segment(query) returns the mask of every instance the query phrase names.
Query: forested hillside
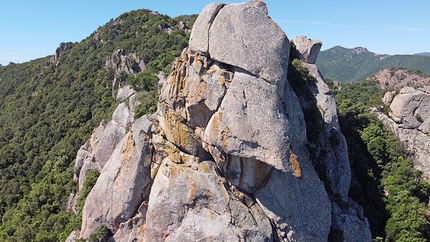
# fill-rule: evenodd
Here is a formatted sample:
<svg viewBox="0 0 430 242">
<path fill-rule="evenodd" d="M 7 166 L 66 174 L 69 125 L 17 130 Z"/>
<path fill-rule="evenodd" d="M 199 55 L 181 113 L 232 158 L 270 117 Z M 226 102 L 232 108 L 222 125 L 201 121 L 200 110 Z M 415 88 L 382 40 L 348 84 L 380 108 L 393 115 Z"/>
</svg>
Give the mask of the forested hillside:
<svg viewBox="0 0 430 242">
<path fill-rule="evenodd" d="M 349 49 L 338 46 L 334 47 L 321 52 L 317 59 L 317 63 L 324 77 L 346 83 L 360 81 L 364 80 L 368 77 L 374 75 L 383 69 L 395 68 L 399 67 L 415 69 L 425 73 L 430 74 L 430 57 L 419 55 L 384 55 L 373 53 L 364 48 L 360 47 Z"/>
<path fill-rule="evenodd" d="M 123 85 L 126 81 L 142 92 L 140 112 L 147 112 L 157 99 L 156 74 L 166 68 L 187 44 L 188 35 L 196 16 L 182 16 L 173 18 L 146 10 L 139 10 L 125 13 L 98 29 L 87 38 L 78 43 L 65 42 L 60 44 L 55 56 L 50 56 L 21 64 L 11 64 L 0 67 L 0 81 L 2 85 L 0 92 L 0 175 L 0 241 L 63 241 L 71 231 L 79 227 L 80 219 L 65 210 L 67 197 L 76 186 L 73 181 L 73 165 L 77 150 L 89 137 L 92 131 L 102 120 L 110 117 L 116 105 L 112 85 L 115 78 Z M 137 74 L 131 75 L 114 69 L 105 64 L 107 60 L 117 49 L 123 49 L 126 54 L 133 53 L 147 66 L 143 70 L 133 63 L 129 63 Z"/>
<path fill-rule="evenodd" d="M 342 131 L 347 140 L 350 162 L 353 175 L 349 195 L 364 207 L 366 216 L 369 220 L 375 241 L 428 241 L 430 237 L 430 224 L 427 216 L 429 183 L 421 178 L 421 173 L 412 167 L 408 153 L 404 147 L 374 114 L 370 112 L 370 107 L 380 107 L 382 98 L 385 92 L 375 80 L 370 79 L 362 82 L 341 85 L 341 88 L 331 85 L 336 101 L 339 113 L 339 119 Z"/>
</svg>

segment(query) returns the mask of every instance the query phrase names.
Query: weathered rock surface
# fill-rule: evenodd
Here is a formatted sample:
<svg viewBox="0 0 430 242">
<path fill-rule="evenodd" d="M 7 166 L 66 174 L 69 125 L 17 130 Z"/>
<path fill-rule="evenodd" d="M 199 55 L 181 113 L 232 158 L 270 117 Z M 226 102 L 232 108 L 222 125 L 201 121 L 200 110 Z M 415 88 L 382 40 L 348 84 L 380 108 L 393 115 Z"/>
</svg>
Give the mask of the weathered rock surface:
<svg viewBox="0 0 430 242">
<path fill-rule="evenodd" d="M 343 135 L 340 131 L 335 101 L 328 86 L 325 82 L 316 65 L 308 63 L 303 59 L 301 65 L 309 71 L 309 75 L 313 76 L 314 80 L 297 80 L 297 78 L 291 78 L 290 83 L 298 97 L 305 117 L 308 142 L 307 146 L 310 152 L 310 159 L 319 176 L 325 183 L 328 189 L 332 204 L 332 215 L 331 229 L 343 231 L 344 241 L 371 241 L 372 239 L 367 220 L 364 216 L 364 210 L 348 196 L 351 176 L 351 171 L 348 156 L 347 144 Z M 322 43 L 319 41 L 308 40 L 295 42 L 295 48 L 304 50 L 306 46 L 311 47 L 310 43 Z M 296 53 L 291 53 L 291 55 L 297 57 Z M 334 197 L 341 198 L 341 202 Z"/>
<path fill-rule="evenodd" d="M 243 69 L 262 79 L 267 80 L 273 84 L 285 78 L 288 64 L 289 49 L 290 43 L 285 41 L 286 35 L 268 15 L 266 5 L 258 1 L 239 4 L 230 4 L 223 7 L 218 13 L 209 29 L 209 52 L 212 59 Z M 271 50 L 270 55 L 265 51 Z M 261 37 L 264 36 L 264 41 Z"/>
<path fill-rule="evenodd" d="M 115 91 L 122 87 L 127 86 L 127 82 L 120 76 L 124 73 L 129 74 L 136 74 L 144 70 L 146 66 L 143 60 L 142 60 L 134 53 L 127 54 L 124 49 L 119 49 L 113 53 L 112 56 L 106 58 L 105 64 L 105 68 L 113 70 L 115 73 L 113 81 L 112 90 L 112 95 L 115 96 Z M 122 102 L 121 98 L 125 94 L 118 94 L 117 101 Z M 125 91 L 127 90 L 122 90 Z"/>
<path fill-rule="evenodd" d="M 316 148 L 315 157 L 310 157 L 316 166 L 322 165 L 326 167 L 325 171 L 327 176 L 332 182 L 332 188 L 334 193 L 340 194 L 343 199 L 347 200 L 350 183 L 351 171 L 349 163 L 348 153 L 346 142 L 342 133 L 340 132 L 335 101 L 328 86 L 314 64 L 303 63 L 301 64 L 309 70 L 309 74 L 315 77 L 315 82 L 304 86 L 308 86 L 313 96 L 306 99 L 305 90 L 299 92 L 299 98 L 302 105 L 302 109 L 307 113 L 318 112 L 307 116 L 317 115 L 321 116 L 320 123 L 320 130 L 309 130 L 308 132 L 313 132 L 316 137 L 309 140 L 311 145 Z M 307 122 L 311 122 L 316 120 L 307 120 Z M 318 124 L 314 123 L 312 125 L 318 126 Z M 315 140 L 315 143 L 311 142 Z"/>
<path fill-rule="evenodd" d="M 412 87 L 428 86 L 430 83 L 430 77 L 422 75 L 418 73 L 411 72 L 411 70 L 403 69 L 383 69 L 372 78 L 377 80 L 381 88 L 388 91 L 399 90 L 405 87 L 411 86 Z"/>
<path fill-rule="evenodd" d="M 430 87 L 426 86 L 417 89 L 410 87 L 405 87 L 400 90 L 398 94 L 394 96 L 391 103 L 383 103 L 391 108 L 391 112 L 387 115 L 375 109 L 375 111 L 380 119 L 390 128 L 399 139 L 401 141 L 405 143 L 407 148 L 412 156 L 412 162 L 415 168 L 423 172 L 423 177 L 430 180 L 430 138 L 428 135 L 430 132 L 430 111 L 428 107 L 430 106 Z"/>
<path fill-rule="evenodd" d="M 97 182 L 88 196 L 83 211 L 83 215 L 81 236 L 85 238 L 89 237 L 101 223 L 107 223 L 115 229 L 119 228 L 120 223 L 124 222 L 133 217 L 144 199 L 149 196 L 149 188 L 152 182 L 150 178 L 150 167 L 151 163 L 149 139 L 148 134 L 143 131 L 143 128 L 149 121 L 144 117 L 135 121 L 131 131 L 127 133 L 121 141 L 116 147 L 109 160 L 102 170 Z"/>
<path fill-rule="evenodd" d="M 133 121 L 132 106 L 121 103 L 113 115 L 113 120 L 97 129 L 90 140 L 78 152 L 76 170 L 82 172 L 86 163 L 101 170 L 101 174 L 86 200 L 80 237 L 86 239 L 104 223 L 112 232 L 111 241 L 327 241 L 331 229 L 343 230 L 345 241 L 371 241 L 370 232 L 361 208 L 348 198 L 350 171 L 345 140 L 339 129 L 335 103 L 327 86 L 314 65 L 305 65 L 318 80 L 311 87 L 299 88 L 307 83 L 291 83 L 287 80 L 290 44 L 284 32 L 268 17 L 266 5 L 259 1 L 239 4 L 212 4 L 207 6 L 197 20 L 191 34 L 190 45 L 173 64 L 169 77 L 162 80 L 157 112 Z M 314 132 L 316 140 L 308 140 L 309 124 L 314 121 L 322 128 Z M 340 206 L 331 198 L 339 193 L 343 201 Z M 316 111 L 314 119 L 307 118 L 308 110 Z M 326 192 L 327 186 L 336 194 Z M 327 176 L 332 183 L 323 180 Z"/>
<path fill-rule="evenodd" d="M 298 36 L 294 38 L 293 42 L 296 47 L 297 53 L 295 53 L 299 59 L 310 64 L 315 64 L 318 55 L 322 46 L 322 42 L 318 40 L 314 40 L 310 39 L 305 36 Z"/>
<path fill-rule="evenodd" d="M 429 114 L 427 110 L 419 109 L 425 112 L 421 113 L 417 112 L 419 107 L 420 107 L 422 102 L 428 103 L 430 101 L 427 95 L 423 92 L 410 87 L 406 87 L 401 89 L 399 95 L 396 95 L 390 105 L 391 110 L 394 115 L 399 118 L 402 119 L 409 116 L 420 115 L 424 115 L 424 118 L 428 118 Z"/>
</svg>

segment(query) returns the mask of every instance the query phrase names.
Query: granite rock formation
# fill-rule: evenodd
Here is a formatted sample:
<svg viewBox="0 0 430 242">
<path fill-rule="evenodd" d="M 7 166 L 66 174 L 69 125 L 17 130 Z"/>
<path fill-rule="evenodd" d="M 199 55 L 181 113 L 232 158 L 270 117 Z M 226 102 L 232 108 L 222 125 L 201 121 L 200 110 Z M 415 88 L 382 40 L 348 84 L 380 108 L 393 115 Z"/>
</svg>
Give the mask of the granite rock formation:
<svg viewBox="0 0 430 242">
<path fill-rule="evenodd" d="M 348 197 L 350 170 L 344 136 L 340 133 L 334 100 L 316 66 L 312 64 L 313 58 L 304 57 L 302 64 L 316 80 L 313 84 L 293 82 L 287 79 L 290 59 L 290 43 L 285 33 L 270 19 L 266 5 L 259 1 L 238 4 L 209 4 L 194 23 L 189 45 L 175 61 L 168 79 L 162 79 L 157 113 L 134 120 L 129 116 L 134 112 L 124 103 L 119 105 L 111 122 L 96 129 L 91 138 L 78 153 L 76 169 L 79 183 L 83 182 L 86 162 L 100 170 L 101 174 L 86 200 L 79 237 L 86 239 L 102 225 L 106 225 L 113 234 L 111 241 L 326 241 L 331 233 L 342 234 L 343 241 L 371 241 L 370 231 L 361 208 Z M 308 44 L 296 43 L 297 49 L 316 55 Z M 318 129 L 310 131 L 310 122 L 317 122 Z M 77 236 L 75 231 L 70 237 L 72 242 Z M 309 131 L 315 137 L 310 140 Z"/>
<path fill-rule="evenodd" d="M 397 96 L 395 91 L 388 92 L 384 95 L 383 102 L 385 106 L 389 107 L 388 115 L 375 109 L 375 111 L 380 119 L 389 127 L 399 139 L 401 141 L 405 143 L 408 150 L 412 156 L 412 162 L 415 168 L 423 172 L 423 177 L 429 180 L 430 178 L 430 150 L 429 148 L 430 140 L 429 136 L 430 132 L 430 111 L 428 108 L 430 104 L 430 86 L 424 86 L 420 88 L 405 87 L 398 91 Z"/>
</svg>

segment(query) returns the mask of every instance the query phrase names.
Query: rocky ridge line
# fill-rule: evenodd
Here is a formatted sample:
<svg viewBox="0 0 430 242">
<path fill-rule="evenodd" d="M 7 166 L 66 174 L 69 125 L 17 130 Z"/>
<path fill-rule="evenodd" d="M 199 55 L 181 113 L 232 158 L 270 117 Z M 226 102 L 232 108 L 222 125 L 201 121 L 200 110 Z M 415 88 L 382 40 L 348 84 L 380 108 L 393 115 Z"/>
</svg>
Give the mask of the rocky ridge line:
<svg viewBox="0 0 430 242">
<path fill-rule="evenodd" d="M 134 120 L 129 118 L 133 108 L 124 103 L 119 105 L 111 122 L 96 129 L 91 138 L 78 152 L 77 163 L 81 174 L 86 163 L 102 172 L 86 200 L 81 231 L 71 234 L 68 241 L 88 237 L 104 224 L 114 233 L 109 241 L 186 241 L 209 240 L 232 241 L 327 241 L 330 232 L 341 230 L 343 241 L 372 241 L 369 229 L 361 208 L 348 198 L 350 172 L 345 141 L 340 131 L 333 97 L 314 63 L 301 62 L 315 79 L 315 83 L 294 83 L 287 79 L 290 50 L 290 43 L 285 33 L 270 19 L 266 5 L 260 1 L 237 4 L 209 4 L 197 20 L 192 31 L 189 46 L 175 62 L 168 78 L 160 81 L 162 85 L 157 113 Z M 306 39 L 294 41 L 300 54 L 317 57 L 319 48 L 314 46 L 321 43 Z M 318 122 L 320 129 L 310 130 L 307 122 Z M 307 133 L 312 131 L 313 139 L 308 141 Z M 84 177 L 79 174 L 79 184 Z M 333 197 L 340 197 L 340 201 L 335 201 Z"/>
</svg>

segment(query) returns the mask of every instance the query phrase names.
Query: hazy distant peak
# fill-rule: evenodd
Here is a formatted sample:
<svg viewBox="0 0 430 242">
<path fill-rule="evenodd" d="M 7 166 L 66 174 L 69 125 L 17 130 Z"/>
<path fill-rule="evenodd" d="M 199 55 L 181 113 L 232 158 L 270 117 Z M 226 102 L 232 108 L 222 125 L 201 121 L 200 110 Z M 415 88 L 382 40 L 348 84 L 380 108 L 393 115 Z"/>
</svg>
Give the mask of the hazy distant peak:
<svg viewBox="0 0 430 242">
<path fill-rule="evenodd" d="M 415 53 L 414 55 L 417 55 L 430 57 L 430 52 L 423 52 L 419 53 Z"/>
</svg>

